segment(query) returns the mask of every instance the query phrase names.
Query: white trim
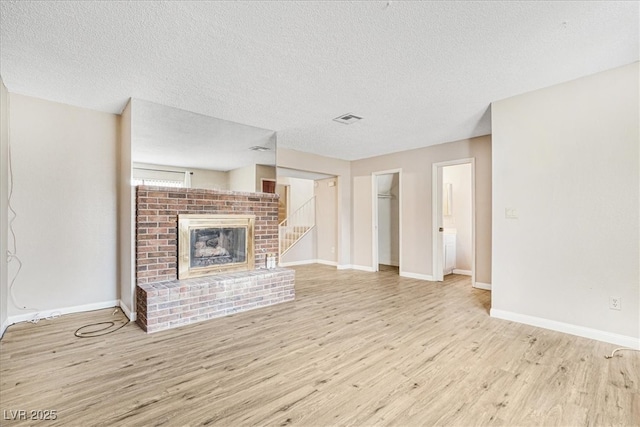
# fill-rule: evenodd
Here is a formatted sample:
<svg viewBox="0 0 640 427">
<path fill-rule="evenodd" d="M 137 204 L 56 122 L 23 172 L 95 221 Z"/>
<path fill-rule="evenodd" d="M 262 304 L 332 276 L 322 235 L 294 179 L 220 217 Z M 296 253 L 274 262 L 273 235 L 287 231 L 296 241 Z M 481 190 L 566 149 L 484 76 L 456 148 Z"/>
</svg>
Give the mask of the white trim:
<svg viewBox="0 0 640 427">
<path fill-rule="evenodd" d="M 636 338 L 595 329 L 542 318 L 491 308 L 490 312 L 490 316 L 496 318 L 516 322 L 573 335 L 613 344 L 626 347 L 640 350 L 640 338 Z"/>
<path fill-rule="evenodd" d="M 453 274 L 457 274 L 461 275 L 472 276 L 472 272 L 471 270 L 453 269 Z"/>
<path fill-rule="evenodd" d="M 127 318 L 131 321 L 135 321 L 137 318 L 137 312 L 130 310 L 128 306 L 121 300 L 119 302 L 119 306 Z"/>
<path fill-rule="evenodd" d="M 429 275 L 421 274 L 418 273 L 404 272 L 401 271 L 399 275 L 402 277 L 411 278 L 421 280 L 430 281 L 434 281 L 433 276 Z"/>
<path fill-rule="evenodd" d="M 337 263 L 338 262 L 319 259 L 307 259 L 309 260 L 305 260 L 286 262 L 280 262 L 279 265 L 281 267 L 285 267 L 301 265 L 318 264 L 338 267 Z"/>
<path fill-rule="evenodd" d="M 374 268 L 370 266 L 351 265 L 351 269 L 356 270 L 370 272 L 375 272 Z"/>
<path fill-rule="evenodd" d="M 443 281 L 444 277 L 443 268 L 442 240 L 440 231 L 439 233 L 442 208 L 441 203 L 441 187 L 442 173 L 440 169 L 439 163 L 432 163 L 432 199 L 431 203 L 432 207 L 432 276 L 434 281 Z"/>
<path fill-rule="evenodd" d="M 83 312 L 92 311 L 101 309 L 119 307 L 119 300 L 108 301 L 77 306 L 67 307 L 56 309 L 51 309 L 39 311 L 32 311 L 28 313 L 11 316 L 8 319 L 9 326 L 18 323 L 33 320 L 36 316 L 40 319 L 45 319 L 49 317 L 56 317 L 60 315 Z"/>
<path fill-rule="evenodd" d="M 352 265 L 350 264 L 343 264 L 341 265 L 339 264 L 335 267 L 337 267 L 337 270 L 348 270 L 352 269 Z"/>
<path fill-rule="evenodd" d="M 474 288 L 476 288 L 491 291 L 492 288 L 490 283 L 476 282 L 473 285 Z"/>
<path fill-rule="evenodd" d="M 307 259 L 309 260 L 304 260 L 285 262 L 279 262 L 279 266 L 282 267 L 286 267 L 302 265 L 306 265 L 318 263 L 316 259 Z"/>
<path fill-rule="evenodd" d="M 6 330 L 11 324 L 10 322 L 9 324 L 9 318 L 7 318 L 2 324 L 0 328 L 0 340 L 3 337 Z"/>
</svg>

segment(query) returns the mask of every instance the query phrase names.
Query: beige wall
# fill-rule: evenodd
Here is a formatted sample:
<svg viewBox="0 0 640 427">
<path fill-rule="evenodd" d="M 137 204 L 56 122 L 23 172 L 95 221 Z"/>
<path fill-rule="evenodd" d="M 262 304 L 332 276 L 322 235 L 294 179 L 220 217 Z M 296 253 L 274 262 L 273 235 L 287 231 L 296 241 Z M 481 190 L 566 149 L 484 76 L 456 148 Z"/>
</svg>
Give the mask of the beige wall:
<svg viewBox="0 0 640 427">
<path fill-rule="evenodd" d="M 485 136 L 355 161 L 351 162 L 351 172 L 353 185 L 353 265 L 372 268 L 372 173 L 402 168 L 400 189 L 402 206 L 401 263 L 403 273 L 420 277 L 429 277 L 433 276 L 432 265 L 432 163 L 468 158 L 476 158 L 476 281 L 484 283 L 491 283 L 491 136 Z"/>
<path fill-rule="evenodd" d="M 23 265 L 14 287 L 14 295 L 20 305 L 41 313 L 51 310 L 65 311 L 71 307 L 93 308 L 115 304 L 118 298 L 117 255 L 117 172 L 118 116 L 74 107 L 10 93 L 10 136 L 12 151 L 14 184 L 13 205 L 17 213 L 14 225 L 18 249 Z M 25 313 L 10 306 L 9 316 Z"/>
<path fill-rule="evenodd" d="M 229 188 L 234 191 L 249 192 L 255 192 L 255 187 L 256 179 L 255 174 L 256 172 L 255 165 L 248 165 L 248 166 L 228 171 L 229 184 Z"/>
<path fill-rule="evenodd" d="M 135 320 L 135 261 L 134 257 L 135 249 L 134 237 L 135 233 L 135 206 L 134 197 L 135 189 L 131 186 L 132 172 L 131 145 L 132 134 L 131 129 L 132 125 L 131 118 L 131 102 L 128 102 L 121 114 L 120 119 L 118 153 L 118 234 L 119 238 L 118 243 L 119 253 L 118 275 L 119 279 L 118 296 L 120 300 L 120 305 L 125 313 L 131 320 Z"/>
<path fill-rule="evenodd" d="M 276 181 L 276 168 L 272 166 L 260 165 L 258 164 L 254 166 L 256 171 L 255 174 L 256 178 L 255 187 L 255 192 L 262 192 L 262 180 L 271 180 Z"/>
<path fill-rule="evenodd" d="M 640 190 L 639 71 L 637 63 L 496 102 L 492 104 L 494 218 L 492 315 L 640 348 Z M 610 310 L 609 296 L 622 297 L 622 311 Z M 505 219 L 505 209 L 516 209 L 518 219 Z"/>
<path fill-rule="evenodd" d="M 8 158 L 9 128 L 8 124 L 9 120 L 9 95 L 5 86 L 0 77 L 0 255 L 0 335 L 1 337 L 8 325 L 8 264 L 7 260 L 8 238 L 8 198 L 9 190 Z"/>
<path fill-rule="evenodd" d="M 319 173 L 336 176 L 337 182 L 338 247 L 336 248 L 338 268 L 348 268 L 351 264 L 351 189 L 350 162 L 343 160 L 316 155 L 279 147 L 277 151 L 277 166 L 281 167 Z"/>
<path fill-rule="evenodd" d="M 337 255 L 336 257 L 338 243 L 337 239 L 338 235 L 338 218 L 337 199 L 338 191 L 336 178 L 330 178 L 316 181 L 314 186 L 316 201 L 316 223 L 317 259 L 328 264 L 337 264 Z"/>
</svg>

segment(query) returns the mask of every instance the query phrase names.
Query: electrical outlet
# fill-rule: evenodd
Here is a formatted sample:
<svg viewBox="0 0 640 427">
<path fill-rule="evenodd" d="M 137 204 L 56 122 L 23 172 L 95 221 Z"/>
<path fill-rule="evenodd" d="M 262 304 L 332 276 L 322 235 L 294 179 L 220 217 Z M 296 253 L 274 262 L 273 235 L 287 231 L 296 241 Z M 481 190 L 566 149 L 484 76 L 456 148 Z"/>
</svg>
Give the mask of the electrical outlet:
<svg viewBox="0 0 640 427">
<path fill-rule="evenodd" d="M 613 310 L 621 310 L 621 298 L 616 296 L 610 296 L 609 301 L 609 308 Z"/>
<path fill-rule="evenodd" d="M 335 252 L 335 247 L 331 247 L 331 253 L 334 254 Z"/>
</svg>

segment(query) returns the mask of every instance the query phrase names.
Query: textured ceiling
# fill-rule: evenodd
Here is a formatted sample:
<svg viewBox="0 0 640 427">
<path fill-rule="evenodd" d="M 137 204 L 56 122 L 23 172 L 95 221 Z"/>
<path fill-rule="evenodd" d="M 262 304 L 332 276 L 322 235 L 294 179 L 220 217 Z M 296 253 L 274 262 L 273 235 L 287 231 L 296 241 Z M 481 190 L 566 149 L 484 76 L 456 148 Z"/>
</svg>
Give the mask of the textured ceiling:
<svg viewBox="0 0 640 427">
<path fill-rule="evenodd" d="M 490 102 L 639 60 L 639 2 L 306 2 L 111 2 L 43 2 L 1 1 L 0 6 L 0 73 L 9 91 L 118 114 L 131 96 L 231 121 L 278 131 L 278 146 L 351 160 L 490 133 Z M 355 113 L 365 119 L 346 126 L 331 120 L 344 113 Z"/>
</svg>

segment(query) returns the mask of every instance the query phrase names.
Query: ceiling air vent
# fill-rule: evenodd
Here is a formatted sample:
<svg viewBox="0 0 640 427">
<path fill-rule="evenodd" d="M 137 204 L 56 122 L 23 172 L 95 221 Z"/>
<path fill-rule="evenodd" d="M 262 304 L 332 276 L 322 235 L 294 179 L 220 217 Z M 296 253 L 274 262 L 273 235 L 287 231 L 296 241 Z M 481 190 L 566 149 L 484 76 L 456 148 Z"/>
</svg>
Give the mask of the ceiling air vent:
<svg viewBox="0 0 640 427">
<path fill-rule="evenodd" d="M 363 118 L 350 113 L 347 114 L 345 114 L 333 119 L 335 121 L 344 124 L 351 124 L 356 122 L 362 119 Z"/>
</svg>

